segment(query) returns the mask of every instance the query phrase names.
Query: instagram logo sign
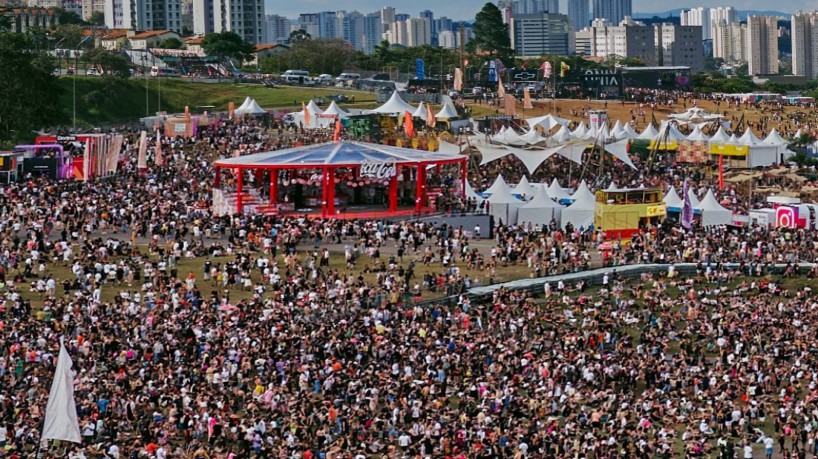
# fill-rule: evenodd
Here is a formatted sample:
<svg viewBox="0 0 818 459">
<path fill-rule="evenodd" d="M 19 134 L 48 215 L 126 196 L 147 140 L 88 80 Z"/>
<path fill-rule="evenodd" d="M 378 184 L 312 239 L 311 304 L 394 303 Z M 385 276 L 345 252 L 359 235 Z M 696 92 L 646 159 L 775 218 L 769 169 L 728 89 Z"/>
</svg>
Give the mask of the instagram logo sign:
<svg viewBox="0 0 818 459">
<path fill-rule="evenodd" d="M 797 227 L 798 219 L 797 208 L 784 206 L 779 206 L 776 210 L 776 227 L 791 228 Z"/>
</svg>

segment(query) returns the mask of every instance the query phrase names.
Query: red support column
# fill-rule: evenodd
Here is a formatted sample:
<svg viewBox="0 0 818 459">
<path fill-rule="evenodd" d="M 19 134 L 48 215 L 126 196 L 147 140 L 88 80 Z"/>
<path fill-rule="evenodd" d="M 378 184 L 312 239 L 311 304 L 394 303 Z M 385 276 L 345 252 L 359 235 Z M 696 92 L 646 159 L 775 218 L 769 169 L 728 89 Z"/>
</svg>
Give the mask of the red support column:
<svg viewBox="0 0 818 459">
<path fill-rule="evenodd" d="M 425 165 L 421 163 L 417 165 L 416 182 L 416 212 L 420 212 L 422 208 L 424 203 L 425 187 L 425 180 L 426 174 Z"/>
<path fill-rule="evenodd" d="M 467 172 L 468 166 L 468 162 L 463 160 L 461 168 L 462 190 L 462 196 L 464 200 L 467 198 L 466 194 Z"/>
<path fill-rule="evenodd" d="M 243 214 L 243 201 L 242 197 L 243 189 L 243 170 L 239 168 L 240 169 L 236 169 L 237 177 L 237 182 L 236 190 L 237 194 L 236 203 L 236 209 L 238 214 Z"/>
<path fill-rule="evenodd" d="M 328 169 L 323 167 L 322 172 L 322 181 L 321 185 L 322 191 L 322 208 L 321 212 L 322 218 L 326 218 L 328 214 L 328 204 L 327 200 L 328 190 Z"/>
<path fill-rule="evenodd" d="M 389 208 L 390 212 L 394 212 L 397 210 L 398 192 L 398 187 L 397 174 L 390 178 L 389 191 Z"/>
<path fill-rule="evenodd" d="M 218 187 L 220 186 L 221 176 L 221 168 L 219 167 L 215 167 L 214 187 Z"/>
<path fill-rule="evenodd" d="M 335 216 L 335 207 L 334 203 L 335 193 L 335 172 L 334 168 L 327 168 L 327 200 L 328 216 L 331 218 Z"/>
<path fill-rule="evenodd" d="M 278 191 L 278 169 L 271 169 L 270 172 L 269 195 L 270 195 L 269 200 L 271 205 L 277 203 Z"/>
</svg>

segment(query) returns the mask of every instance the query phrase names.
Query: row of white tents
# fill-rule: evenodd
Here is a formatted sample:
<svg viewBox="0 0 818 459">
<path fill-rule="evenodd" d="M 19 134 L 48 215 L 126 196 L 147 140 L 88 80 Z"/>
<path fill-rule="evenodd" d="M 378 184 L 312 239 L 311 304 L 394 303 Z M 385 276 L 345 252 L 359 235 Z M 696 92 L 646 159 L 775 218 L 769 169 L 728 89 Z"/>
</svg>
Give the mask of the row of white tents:
<svg viewBox="0 0 818 459">
<path fill-rule="evenodd" d="M 480 194 L 476 193 L 469 183 L 465 184 L 467 198 L 474 198 L 480 203 L 487 201 L 489 205 L 489 214 L 493 216 L 496 224 L 530 225 L 536 228 L 550 225 L 553 220 L 559 228 L 564 228 L 569 224 L 575 228 L 589 229 L 594 223 L 596 204 L 596 197 L 583 180 L 573 194 L 563 188 L 555 178 L 549 185 L 542 183 L 530 183 L 525 176 L 512 189 L 500 174 L 492 186 Z M 733 212 L 719 204 L 712 190 L 708 190 L 700 201 L 695 193 L 692 189 L 687 191 L 695 214 L 700 215 L 702 227 L 729 225 L 733 220 Z M 685 202 L 672 186 L 663 199 L 669 212 L 680 212 Z M 614 191 L 618 188 L 612 183 L 606 190 Z"/>
<path fill-rule="evenodd" d="M 239 107 L 235 109 L 234 113 L 236 116 L 249 115 L 262 115 L 267 112 L 253 99 L 247 96 L 244 101 Z"/>
</svg>

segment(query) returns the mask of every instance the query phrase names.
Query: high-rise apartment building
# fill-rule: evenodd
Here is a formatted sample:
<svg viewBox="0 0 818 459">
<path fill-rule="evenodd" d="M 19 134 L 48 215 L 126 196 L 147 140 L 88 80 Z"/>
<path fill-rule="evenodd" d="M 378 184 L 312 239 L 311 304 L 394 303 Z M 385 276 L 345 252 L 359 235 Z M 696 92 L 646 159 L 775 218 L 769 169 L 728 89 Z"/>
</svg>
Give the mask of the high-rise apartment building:
<svg viewBox="0 0 818 459">
<path fill-rule="evenodd" d="M 438 33 L 439 46 L 446 49 L 454 49 L 456 46 L 456 40 L 455 33 L 450 30 L 443 30 Z"/>
<path fill-rule="evenodd" d="M 120 27 L 128 29 L 142 31 L 159 30 L 170 30 L 181 34 L 182 30 L 182 6 L 180 0 L 121 0 L 122 23 Z M 112 4 L 114 0 L 108 0 Z"/>
<path fill-rule="evenodd" d="M 655 36 L 657 52 L 657 62 L 664 66 L 687 66 L 694 72 L 701 71 L 704 67 L 704 60 L 702 42 L 703 26 L 678 26 L 671 24 L 655 25 Z"/>
<path fill-rule="evenodd" d="M 591 55 L 606 58 L 613 56 L 625 58 L 638 58 L 647 65 L 657 65 L 657 54 L 654 28 L 643 23 L 634 21 L 628 16 L 616 26 L 605 20 L 595 19 L 591 26 Z"/>
<path fill-rule="evenodd" d="M 299 19 L 299 26 L 303 29 L 313 38 L 331 39 L 339 37 L 336 12 L 332 11 L 323 11 L 325 12 L 300 14 Z"/>
<path fill-rule="evenodd" d="M 91 18 L 91 15 L 95 12 L 99 12 L 104 14 L 105 6 L 105 0 L 82 0 L 82 19 L 88 22 Z"/>
<path fill-rule="evenodd" d="M 435 22 L 434 30 L 439 31 L 437 32 L 444 31 L 454 31 L 454 24 L 452 20 L 444 16 L 443 16 L 433 22 Z"/>
<path fill-rule="evenodd" d="M 711 8 L 702 7 L 698 7 L 687 10 L 683 10 L 680 15 L 681 23 L 682 26 L 702 26 L 702 39 L 707 40 L 712 39 Z"/>
<path fill-rule="evenodd" d="M 388 31 L 392 23 L 396 22 L 395 16 L 396 12 L 394 7 L 383 7 L 380 12 L 381 21 L 383 28 L 382 32 L 385 33 Z"/>
<path fill-rule="evenodd" d="M 818 12 L 804 13 L 798 11 L 791 19 L 792 66 L 793 75 L 804 76 L 810 79 L 818 78 L 818 33 Z"/>
<path fill-rule="evenodd" d="M 292 23 L 288 18 L 278 15 L 267 15 L 265 19 L 265 30 L 264 43 L 273 44 L 281 44 L 285 42 L 289 39 Z"/>
<path fill-rule="evenodd" d="M 720 58 L 729 63 L 738 63 L 747 61 L 747 51 L 748 47 L 747 30 L 747 24 L 735 22 L 729 25 L 724 22 L 713 25 L 713 54 L 714 58 Z"/>
<path fill-rule="evenodd" d="M 590 13 L 590 4 L 589 0 L 568 0 L 568 18 L 572 23 L 575 30 L 580 30 L 588 26 L 591 20 Z"/>
<path fill-rule="evenodd" d="M 711 26 L 717 25 L 723 22 L 728 25 L 732 24 L 738 21 L 738 17 L 735 8 L 731 7 L 717 7 L 713 8 L 710 8 L 710 18 Z"/>
<path fill-rule="evenodd" d="M 213 0 L 193 0 L 193 30 L 195 35 L 205 35 L 214 32 L 214 17 Z"/>
<path fill-rule="evenodd" d="M 265 34 L 264 30 L 266 26 L 265 19 L 264 0 L 212 0 L 212 31 L 218 33 L 226 31 L 235 32 L 245 40 L 255 44 L 263 42 Z M 194 28 L 196 22 L 194 14 Z"/>
<path fill-rule="evenodd" d="M 363 51 L 367 54 L 372 53 L 374 49 L 383 39 L 383 29 L 380 12 L 373 12 L 364 16 L 363 23 L 363 32 L 362 41 Z"/>
<path fill-rule="evenodd" d="M 515 0 L 510 3 L 513 16 L 520 15 L 540 14 L 544 12 L 553 13 L 559 13 L 559 0 Z"/>
<path fill-rule="evenodd" d="M 124 24 L 123 5 L 126 0 L 110 0 L 105 3 L 104 14 L 104 23 L 107 28 L 112 29 L 119 29 L 126 28 Z"/>
<path fill-rule="evenodd" d="M 430 45 L 432 44 L 431 21 L 427 18 L 411 18 L 406 21 L 407 39 L 407 46 L 413 47 L 415 46 Z"/>
<path fill-rule="evenodd" d="M 513 15 L 510 29 L 512 46 L 517 56 L 524 57 L 538 57 L 546 54 L 559 55 L 570 55 L 574 53 L 575 47 L 575 40 L 573 27 L 567 15 L 547 13 Z"/>
<path fill-rule="evenodd" d="M 343 11 L 336 12 L 337 23 L 336 27 L 337 35 L 335 38 L 340 38 L 346 41 L 357 51 L 362 51 L 364 45 L 363 41 L 364 31 L 364 16 L 359 12 L 355 11 L 347 13 Z"/>
<path fill-rule="evenodd" d="M 595 19 L 604 19 L 613 24 L 618 24 L 626 18 L 632 16 L 632 0 L 593 0 L 594 2 L 593 14 Z"/>
<path fill-rule="evenodd" d="M 779 65 L 778 58 L 778 39 L 777 18 L 772 16 L 751 16 L 748 18 L 747 47 L 748 45 L 747 56 L 748 70 L 750 75 L 777 74 Z"/>
</svg>

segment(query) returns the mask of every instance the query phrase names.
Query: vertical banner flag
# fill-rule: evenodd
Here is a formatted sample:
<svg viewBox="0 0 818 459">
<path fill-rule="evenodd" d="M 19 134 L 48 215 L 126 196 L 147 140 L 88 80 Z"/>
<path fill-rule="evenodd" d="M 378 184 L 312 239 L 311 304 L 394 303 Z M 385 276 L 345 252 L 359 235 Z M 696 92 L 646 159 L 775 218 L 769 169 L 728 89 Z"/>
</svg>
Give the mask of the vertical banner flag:
<svg viewBox="0 0 818 459">
<path fill-rule="evenodd" d="M 404 131 L 409 138 L 413 138 L 415 135 L 414 125 L 413 123 L 412 114 L 408 111 L 406 111 L 404 117 Z"/>
<path fill-rule="evenodd" d="M 340 141 L 340 136 L 342 128 L 341 120 L 337 119 L 336 118 L 335 124 L 334 139 L 332 139 L 336 142 Z"/>
<path fill-rule="evenodd" d="M 72 372 L 73 362 L 64 345 L 62 337 L 60 343 L 60 350 L 46 408 L 45 417 L 41 438 L 41 442 L 48 440 L 62 440 L 81 444 L 80 430 L 74 397 L 74 376 Z"/>
<path fill-rule="evenodd" d="M 506 94 L 504 97 L 505 105 L 505 115 L 512 116 L 516 116 L 516 100 L 514 96 L 510 94 Z"/>
<path fill-rule="evenodd" d="M 232 101 L 228 103 L 228 118 L 232 119 L 234 117 L 235 113 L 235 103 Z"/>
<path fill-rule="evenodd" d="M 304 122 L 304 127 L 309 127 L 311 119 L 309 110 L 307 108 L 304 102 L 302 102 L 302 109 Z"/>
<path fill-rule="evenodd" d="M 718 182 L 719 190 L 724 190 L 724 155 L 719 155 L 718 172 L 719 173 L 718 178 Z"/>
<path fill-rule="evenodd" d="M 502 79 L 499 75 L 498 77 L 498 97 L 501 98 L 505 97 L 506 93 L 505 94 L 505 89 L 503 84 Z"/>
<path fill-rule="evenodd" d="M 423 59 L 416 59 L 416 78 L 422 81 L 425 77 L 425 65 Z"/>
<path fill-rule="evenodd" d="M 191 119 L 190 113 L 189 106 L 186 105 L 185 108 L 185 121 L 186 123 L 190 123 Z"/>
<path fill-rule="evenodd" d="M 550 78 L 552 74 L 552 66 L 550 62 L 546 61 L 542 63 L 541 69 L 543 72 L 543 78 L 546 79 Z"/>
<path fill-rule="evenodd" d="M 147 141 L 146 132 L 144 129 L 141 133 L 140 138 L 138 152 L 137 169 L 147 169 L 147 161 L 146 157 L 147 147 Z"/>
<path fill-rule="evenodd" d="M 527 86 L 524 90 L 524 95 L 523 108 L 526 109 L 533 109 L 533 106 L 530 94 L 528 87 Z"/>
<path fill-rule="evenodd" d="M 435 118 L 433 109 L 429 105 L 427 108 L 426 121 L 425 121 L 427 126 L 433 128 L 434 128 L 436 124 L 436 120 Z"/>
<path fill-rule="evenodd" d="M 164 161 L 162 149 L 162 140 L 160 131 L 157 128 L 156 133 L 156 138 L 155 161 L 156 166 L 164 166 Z"/>
<path fill-rule="evenodd" d="M 566 71 L 570 70 L 570 66 L 565 63 L 566 62 L 561 62 L 560 71 L 560 77 L 563 78 L 564 78 L 565 74 Z"/>
<path fill-rule="evenodd" d="M 685 179 L 683 190 L 683 205 L 681 213 L 681 222 L 682 226 L 686 229 L 690 229 L 692 227 L 693 215 L 694 214 L 689 192 L 689 179 Z"/>
<path fill-rule="evenodd" d="M 89 138 L 86 142 L 83 154 L 83 181 L 89 181 L 90 177 L 91 169 L 90 161 L 91 163 L 91 141 Z"/>
<path fill-rule="evenodd" d="M 460 68 L 455 68 L 454 79 L 454 90 L 457 91 L 461 91 L 463 83 L 462 72 Z"/>
</svg>

